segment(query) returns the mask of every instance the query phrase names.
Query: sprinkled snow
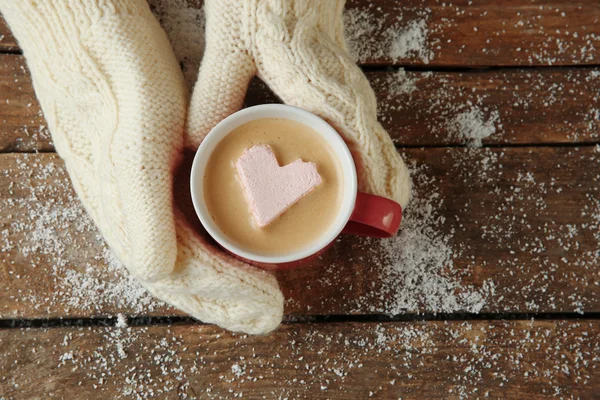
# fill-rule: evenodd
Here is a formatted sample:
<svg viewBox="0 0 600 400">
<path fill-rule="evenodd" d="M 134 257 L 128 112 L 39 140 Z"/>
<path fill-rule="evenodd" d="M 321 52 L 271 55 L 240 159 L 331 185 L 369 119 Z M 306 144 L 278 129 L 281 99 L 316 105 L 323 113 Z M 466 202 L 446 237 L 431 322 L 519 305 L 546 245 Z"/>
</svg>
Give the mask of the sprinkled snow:
<svg viewBox="0 0 600 400">
<path fill-rule="evenodd" d="M 123 314 L 118 314 L 117 316 L 117 320 L 116 327 L 119 328 L 125 328 L 128 326 L 127 323 L 127 317 Z"/>
<path fill-rule="evenodd" d="M 439 228 L 444 225 L 446 218 L 439 213 L 439 205 L 445 201 L 437 192 L 420 193 L 423 187 L 435 185 L 436 179 L 427 174 L 426 166 L 412 165 L 412 177 L 416 187 L 410 205 L 405 211 L 402 228 L 398 236 L 385 240 L 369 240 L 366 245 L 369 249 L 371 256 L 366 262 L 370 264 L 374 263 L 380 266 L 379 270 L 381 286 L 375 290 L 383 296 L 389 297 L 384 304 L 383 310 L 372 309 L 394 315 L 409 312 L 417 312 L 424 311 L 436 313 L 470 312 L 475 313 L 479 312 L 485 304 L 486 291 L 494 285 L 492 281 L 486 282 L 485 288 L 477 288 L 462 284 L 460 279 L 455 275 L 453 259 L 461 255 L 459 251 L 454 250 L 451 243 L 453 235 L 443 233 Z"/>
<path fill-rule="evenodd" d="M 362 9 L 350 9 L 344 11 L 344 17 L 345 37 L 351 54 L 356 61 L 363 62 L 373 58 L 381 58 L 385 56 L 385 52 L 378 40 L 373 36 L 383 28 L 383 18 L 375 18 L 368 12 Z"/>
<path fill-rule="evenodd" d="M 419 79 L 413 74 L 408 75 L 403 68 L 399 68 L 395 73 L 389 74 L 386 82 L 389 93 L 394 96 L 407 95 L 411 95 L 417 88 L 416 84 Z"/>
<path fill-rule="evenodd" d="M 391 18 L 392 22 L 386 27 L 385 20 L 391 16 L 386 14 L 382 15 L 376 14 L 372 7 L 357 9 L 349 9 L 344 11 L 345 36 L 351 54 L 357 61 L 362 62 L 385 59 L 390 59 L 396 62 L 402 59 L 418 59 L 427 64 L 435 56 L 430 47 L 429 30 L 427 26 L 430 9 L 424 8 L 417 10 L 417 18 L 405 22 L 401 14 Z"/>
<path fill-rule="evenodd" d="M 424 19 L 411 21 L 405 29 L 395 33 L 392 39 L 392 43 L 389 55 L 395 61 L 406 58 L 415 57 L 421 60 L 427 65 L 433 57 L 433 53 L 429 48 L 427 43 L 428 35 L 427 20 Z"/>
<path fill-rule="evenodd" d="M 480 108 L 473 106 L 468 110 L 457 114 L 451 122 L 450 120 L 449 132 L 467 143 L 471 147 L 482 147 L 482 140 L 488 138 L 496 132 L 496 127 L 500 120 L 499 111 L 492 111 L 488 118 Z"/>
</svg>

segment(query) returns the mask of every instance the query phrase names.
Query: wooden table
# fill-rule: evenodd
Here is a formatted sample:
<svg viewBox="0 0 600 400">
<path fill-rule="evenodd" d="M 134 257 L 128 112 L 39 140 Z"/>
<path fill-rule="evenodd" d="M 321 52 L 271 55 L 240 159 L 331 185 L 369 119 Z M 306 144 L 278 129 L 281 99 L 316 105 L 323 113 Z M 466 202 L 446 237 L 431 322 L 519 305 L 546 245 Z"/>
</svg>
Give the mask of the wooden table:
<svg viewBox="0 0 600 400">
<path fill-rule="evenodd" d="M 384 398 L 600 398 L 600 2 L 593 0 L 455 0 L 353 1 L 346 12 L 350 44 L 379 97 L 381 119 L 413 171 L 415 195 L 399 238 L 385 243 L 346 237 L 314 265 L 277 275 L 287 300 L 285 321 L 278 331 L 265 337 L 248 337 L 196 322 L 145 294 L 111 256 L 74 195 L 60 159 L 55 154 L 20 51 L 4 22 L 0 27 L 0 398 L 268 398 L 347 399 Z M 260 82 L 253 82 L 247 104 L 278 101 Z"/>
</svg>

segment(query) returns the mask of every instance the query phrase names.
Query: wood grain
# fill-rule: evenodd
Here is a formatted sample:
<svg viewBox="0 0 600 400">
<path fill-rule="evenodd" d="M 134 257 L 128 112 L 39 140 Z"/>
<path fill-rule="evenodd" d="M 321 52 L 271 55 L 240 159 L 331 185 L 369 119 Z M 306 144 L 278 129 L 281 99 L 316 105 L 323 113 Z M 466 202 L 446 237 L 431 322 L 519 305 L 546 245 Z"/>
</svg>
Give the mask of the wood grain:
<svg viewBox="0 0 600 400">
<path fill-rule="evenodd" d="M 462 0 L 450 2 L 441 2 L 434 0 L 410 0 L 398 1 L 376 0 L 352 0 L 347 3 L 346 18 L 346 29 L 351 48 L 360 62 L 365 65 L 447 66 L 496 66 L 563 65 L 598 64 L 600 47 L 600 4 L 594 1 L 580 0 L 575 1 L 555 0 L 510 0 L 499 2 L 492 0 L 473 2 Z M 4 22 L 0 17 L 0 34 L 5 36 L 0 42 L 0 51 L 14 51 L 19 49 Z M 194 0 L 189 3 L 194 7 L 200 7 L 201 2 Z M 151 0 L 151 6 L 159 5 L 161 0 Z M 419 52 L 409 50 L 419 48 Z"/>
<path fill-rule="evenodd" d="M 430 1 L 349 0 L 345 16 L 350 48 L 358 63 L 364 66 L 378 99 L 381 120 L 413 171 L 414 193 L 399 237 L 386 242 L 345 237 L 312 265 L 277 274 L 286 299 L 286 321 L 355 314 L 399 315 L 425 313 L 460 319 L 467 313 L 600 313 L 600 145 L 600 89 L 600 2 L 582 0 Z M 125 316 L 176 316 L 182 313 L 150 297 L 111 254 L 73 192 L 63 164 L 56 154 L 0 154 L 0 399 L 59 398 L 303 398 L 312 399 L 415 398 L 599 398 L 600 319 L 549 321 L 421 321 L 374 323 L 287 323 L 268 336 L 256 337 L 230 333 L 213 326 L 184 323 L 170 326 L 139 318 L 122 327 Z M 0 153 L 54 151 L 23 57 L 13 53 L 0 55 Z M 88 320 L 72 328 L 54 319 L 51 328 L 17 328 L 30 323 L 17 320 L 114 317 L 119 314 L 119 328 Z M 200 232 L 196 217 L 190 212 L 186 173 L 190 161 L 189 154 L 176 178 L 176 201 Z M 259 80 L 253 80 L 245 103 L 249 105 L 279 101 Z M 0 54 L 21 51 L 0 14 Z M 476 136 L 492 148 L 445 147 L 477 144 Z M 369 67 L 406 66 L 409 71 Z M 186 0 L 193 7 L 201 7 L 202 0 Z M 542 68 L 466 68 L 546 66 Z M 163 0 L 149 0 L 155 10 Z"/>
<path fill-rule="evenodd" d="M 596 398 L 600 390 L 599 321 L 571 321 L 551 322 L 529 321 L 478 321 L 474 322 L 446 322 L 367 324 L 351 323 L 285 325 L 271 335 L 250 337 L 232 334 L 211 326 L 161 326 L 122 328 L 71 328 L 0 330 L 0 396 L 17 399 L 46 398 L 195 398 L 226 399 L 239 398 L 347 399 L 498 398 L 514 399 L 533 398 Z"/>
<path fill-rule="evenodd" d="M 600 152 L 596 146 L 578 148 L 545 147 L 492 149 L 436 148 L 404 150 L 403 155 L 413 168 L 414 198 L 406 213 L 400 238 L 386 242 L 345 237 L 311 266 L 277 274 L 287 300 L 287 313 L 295 315 L 322 315 L 429 312 L 600 312 L 600 218 Z M 119 313 L 146 315 L 172 315 L 174 311 L 152 301 L 115 265 L 71 190 L 62 162 L 53 154 L 5 154 L 0 156 L 0 242 L 3 249 L 0 264 L 0 315 L 4 318 L 87 317 Z M 187 179 L 179 179 L 177 196 L 182 203 L 189 202 Z M 191 211 L 190 221 L 197 220 Z"/>
<path fill-rule="evenodd" d="M 491 135 L 483 140 L 483 144 L 591 143 L 600 141 L 600 69 L 547 69 L 543 70 L 508 70 L 469 72 L 436 72 L 432 73 L 395 71 L 368 72 L 367 75 L 377 95 L 382 123 L 399 146 L 432 146 L 464 144 L 470 142 L 464 136 L 477 135 L 477 129 L 484 129 Z M 53 149 L 23 58 L 15 55 L 0 55 L 0 152 L 19 151 L 48 151 Z M 277 102 L 278 98 L 256 79 L 250 87 L 246 101 L 247 105 Z"/>
</svg>

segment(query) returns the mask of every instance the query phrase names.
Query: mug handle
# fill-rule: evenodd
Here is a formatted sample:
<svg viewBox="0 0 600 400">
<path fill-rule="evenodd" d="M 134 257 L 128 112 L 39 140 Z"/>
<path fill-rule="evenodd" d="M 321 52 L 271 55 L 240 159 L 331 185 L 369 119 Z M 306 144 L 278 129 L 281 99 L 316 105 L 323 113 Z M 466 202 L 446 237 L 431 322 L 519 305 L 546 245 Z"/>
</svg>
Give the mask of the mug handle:
<svg viewBox="0 0 600 400">
<path fill-rule="evenodd" d="M 397 202 L 380 196 L 359 192 L 356 199 L 354 210 L 347 224 L 342 231 L 343 233 L 380 238 L 388 238 L 394 236 L 398 231 L 402 218 L 402 208 Z"/>
</svg>

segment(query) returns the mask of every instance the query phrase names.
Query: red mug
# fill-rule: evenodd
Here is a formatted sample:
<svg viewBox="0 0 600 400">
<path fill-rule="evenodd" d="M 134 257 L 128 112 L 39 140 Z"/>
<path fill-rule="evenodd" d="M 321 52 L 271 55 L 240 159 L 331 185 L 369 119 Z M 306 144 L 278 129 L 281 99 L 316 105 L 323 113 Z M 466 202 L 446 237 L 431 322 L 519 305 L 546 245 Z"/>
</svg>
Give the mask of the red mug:
<svg viewBox="0 0 600 400">
<path fill-rule="evenodd" d="M 190 186 L 194 208 L 207 232 L 227 251 L 239 259 L 265 269 L 286 269 L 303 265 L 319 255 L 334 243 L 336 238 L 342 233 L 381 238 L 393 237 L 399 228 L 402 217 L 402 207 L 393 200 L 370 194 L 358 192 L 356 167 L 349 149 L 336 130 L 321 118 L 305 110 L 287 105 L 269 104 L 246 108 L 231 115 L 215 126 L 204 139 L 195 156 L 192 167 Z M 338 213 L 332 225 L 323 236 L 315 240 L 313 244 L 302 249 L 285 255 L 269 255 L 255 254 L 238 246 L 225 236 L 211 218 L 204 201 L 203 188 L 204 170 L 211 155 L 218 143 L 234 129 L 248 122 L 264 118 L 272 118 L 287 119 L 303 123 L 321 135 L 334 151 L 342 168 L 344 180 L 342 202 Z"/>
</svg>

